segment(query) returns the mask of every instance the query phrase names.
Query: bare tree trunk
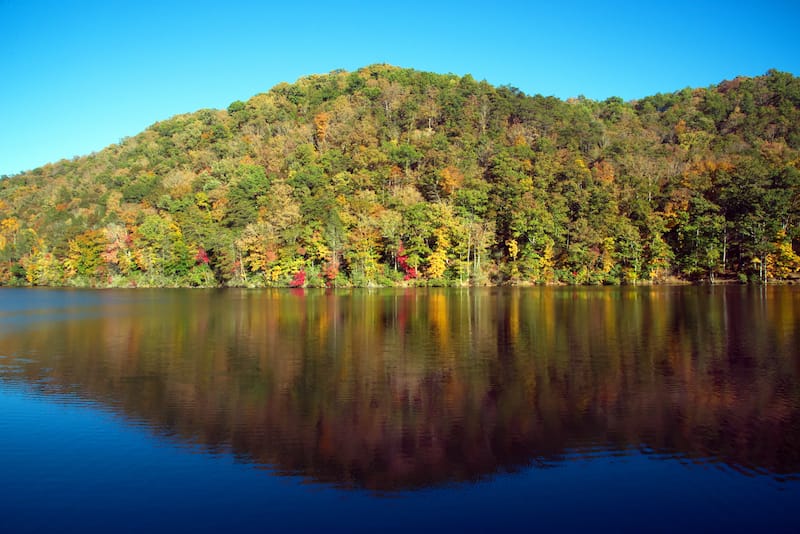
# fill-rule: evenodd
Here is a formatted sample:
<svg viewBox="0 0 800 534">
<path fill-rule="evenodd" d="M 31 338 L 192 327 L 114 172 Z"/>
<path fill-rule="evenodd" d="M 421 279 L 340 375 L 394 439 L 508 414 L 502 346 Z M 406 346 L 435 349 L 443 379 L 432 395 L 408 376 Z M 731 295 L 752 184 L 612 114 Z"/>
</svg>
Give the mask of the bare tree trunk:
<svg viewBox="0 0 800 534">
<path fill-rule="evenodd" d="M 727 231 L 726 229 L 723 233 L 723 253 L 722 257 L 723 271 L 724 273 L 727 269 Z"/>
</svg>

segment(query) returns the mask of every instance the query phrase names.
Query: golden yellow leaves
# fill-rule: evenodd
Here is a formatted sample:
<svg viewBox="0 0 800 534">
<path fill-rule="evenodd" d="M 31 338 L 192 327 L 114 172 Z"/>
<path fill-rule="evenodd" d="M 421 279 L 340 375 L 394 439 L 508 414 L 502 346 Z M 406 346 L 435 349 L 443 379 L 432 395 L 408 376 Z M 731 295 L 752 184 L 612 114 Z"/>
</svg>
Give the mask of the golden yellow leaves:
<svg viewBox="0 0 800 534">
<path fill-rule="evenodd" d="M 0 250 L 4 250 L 9 241 L 15 242 L 16 238 L 16 235 L 20 228 L 19 222 L 16 218 L 10 217 L 12 218 L 7 218 L 0 221 Z"/>
<path fill-rule="evenodd" d="M 442 191 L 445 195 L 450 195 L 461 186 L 464 180 L 464 174 L 456 167 L 452 166 L 448 166 L 440 171 L 440 182 L 439 184 Z"/>
<path fill-rule="evenodd" d="M 793 251 L 791 240 L 786 238 L 786 232 L 782 230 L 778 233 L 774 247 L 774 252 L 767 255 L 766 262 L 767 275 L 772 278 L 781 279 L 785 279 L 792 273 L 800 271 L 800 257 Z"/>
<path fill-rule="evenodd" d="M 327 112 L 321 112 L 314 116 L 315 133 L 318 146 L 319 145 L 324 144 L 326 139 L 330 118 L 330 114 Z"/>
</svg>

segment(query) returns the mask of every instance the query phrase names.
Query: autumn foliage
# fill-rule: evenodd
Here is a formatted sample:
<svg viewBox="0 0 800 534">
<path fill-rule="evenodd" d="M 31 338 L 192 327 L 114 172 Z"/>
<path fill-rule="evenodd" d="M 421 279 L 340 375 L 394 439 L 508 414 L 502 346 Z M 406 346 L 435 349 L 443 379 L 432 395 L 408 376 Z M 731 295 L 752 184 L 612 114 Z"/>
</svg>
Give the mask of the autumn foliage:
<svg viewBox="0 0 800 534">
<path fill-rule="evenodd" d="M 405 253 L 405 250 L 402 244 L 399 245 L 397 257 L 397 262 L 400 268 L 404 274 L 404 280 L 411 280 L 417 278 L 418 276 L 416 269 L 408 264 L 408 257 Z"/>
<path fill-rule="evenodd" d="M 282 84 L 224 110 L 203 110 L 158 122 L 139 134 L 86 157 L 59 162 L 0 180 L 0 285 L 151 286 L 292 286 L 303 271 L 303 287 L 417 285 L 556 284 L 639 284 L 675 279 L 762 281 L 797 278 L 800 233 L 800 79 L 774 70 L 755 78 L 739 78 L 713 87 L 664 93 L 627 103 L 614 97 L 599 101 L 526 95 L 512 87 L 495 87 L 467 76 L 441 75 L 375 64 L 353 72 L 337 71 Z"/>
<path fill-rule="evenodd" d="M 289 286 L 293 288 L 302 288 L 306 281 L 306 275 L 305 271 L 301 270 L 296 272 L 291 281 Z"/>
</svg>

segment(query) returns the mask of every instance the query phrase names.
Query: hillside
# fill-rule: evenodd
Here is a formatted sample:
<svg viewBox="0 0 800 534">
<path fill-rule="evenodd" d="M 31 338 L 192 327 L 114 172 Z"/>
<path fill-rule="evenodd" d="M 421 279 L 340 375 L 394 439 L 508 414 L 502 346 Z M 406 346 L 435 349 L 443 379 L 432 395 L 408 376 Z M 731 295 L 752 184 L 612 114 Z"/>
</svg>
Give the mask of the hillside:
<svg viewBox="0 0 800 534">
<path fill-rule="evenodd" d="M 339 71 L 282 84 L 224 110 L 202 110 L 156 123 L 140 134 L 85 157 L 53 164 L 0 180 L 0 285 L 151 286 L 299 286 L 451 285 L 517 283 L 612 284 L 725 278 L 756 281 L 791 278 L 800 268 L 800 79 L 773 70 L 758 78 L 739 78 L 711 87 L 660 94 L 633 102 L 528 96 L 511 87 L 496 87 L 470 78 L 376 65 L 352 73 Z"/>
</svg>

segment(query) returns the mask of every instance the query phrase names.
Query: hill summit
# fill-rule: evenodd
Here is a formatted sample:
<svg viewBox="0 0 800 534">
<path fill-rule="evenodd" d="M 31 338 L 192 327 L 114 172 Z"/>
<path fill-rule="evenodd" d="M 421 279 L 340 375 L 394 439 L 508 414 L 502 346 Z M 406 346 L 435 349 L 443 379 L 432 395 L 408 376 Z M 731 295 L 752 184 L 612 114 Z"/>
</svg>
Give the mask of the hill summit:
<svg viewBox="0 0 800 534">
<path fill-rule="evenodd" d="M 714 86 L 656 95 L 632 102 L 529 96 L 512 87 L 498 87 L 473 79 L 374 64 L 354 72 L 336 71 L 281 84 L 244 102 L 235 101 L 225 110 L 202 110 L 156 123 L 143 132 L 89 156 L 51 164 L 0 181 L 0 285 L 328 287 L 405 285 L 566 284 L 629 284 L 673 279 L 710 280 L 721 278 L 762 281 L 792 277 L 800 268 L 800 81 L 790 74 L 772 71 L 755 78 L 737 78 Z"/>
</svg>

